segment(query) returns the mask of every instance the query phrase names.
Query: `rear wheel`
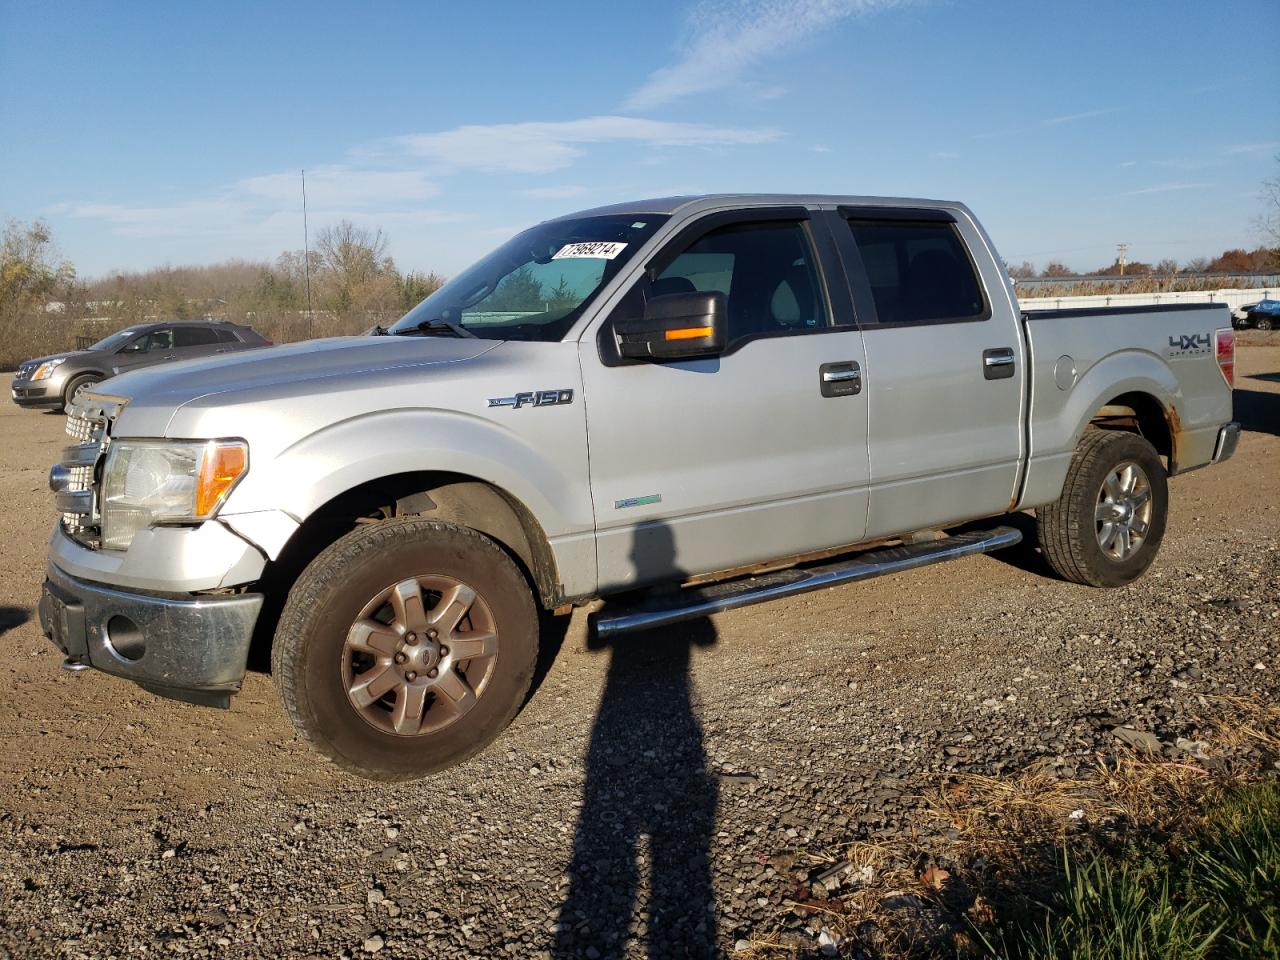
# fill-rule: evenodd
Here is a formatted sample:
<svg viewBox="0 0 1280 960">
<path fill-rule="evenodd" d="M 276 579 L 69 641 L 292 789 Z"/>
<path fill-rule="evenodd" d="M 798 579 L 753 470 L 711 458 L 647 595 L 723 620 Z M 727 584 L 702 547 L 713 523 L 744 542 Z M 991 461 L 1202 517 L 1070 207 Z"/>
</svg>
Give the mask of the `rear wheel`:
<svg viewBox="0 0 1280 960">
<path fill-rule="evenodd" d="M 472 529 L 409 517 L 363 527 L 342 538 L 315 558 L 294 584 L 277 626 L 271 664 L 286 710 L 299 735 L 344 769 L 378 780 L 409 780 L 449 767 L 482 750 L 505 729 L 523 702 L 533 675 L 538 647 L 538 620 L 529 586 L 514 562 L 497 544 Z"/>
<path fill-rule="evenodd" d="M 1086 433 L 1075 451 L 1060 500 L 1037 511 L 1040 543 L 1044 556 L 1054 571 L 1069 581 L 1100 587 L 1119 587 L 1140 577 L 1155 559 L 1165 530 L 1168 502 L 1166 471 L 1155 449 L 1142 436 L 1120 431 L 1092 430 Z"/>
</svg>

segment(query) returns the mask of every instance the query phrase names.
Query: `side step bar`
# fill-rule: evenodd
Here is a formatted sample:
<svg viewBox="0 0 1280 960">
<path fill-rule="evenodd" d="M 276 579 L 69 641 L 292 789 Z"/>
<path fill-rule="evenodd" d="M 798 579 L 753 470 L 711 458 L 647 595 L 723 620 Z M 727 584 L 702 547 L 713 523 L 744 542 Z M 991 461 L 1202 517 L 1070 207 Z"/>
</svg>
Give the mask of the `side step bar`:
<svg viewBox="0 0 1280 960">
<path fill-rule="evenodd" d="M 970 531 L 936 541 L 891 547 L 866 552 L 853 558 L 804 569 L 793 568 L 746 579 L 681 590 L 678 594 L 612 612 L 607 605 L 595 618 L 595 633 L 601 638 L 664 626 L 758 603 L 909 570 L 946 561 L 989 552 L 1015 545 L 1023 539 L 1022 532 L 1012 527 L 1002 526 L 990 530 Z"/>
</svg>

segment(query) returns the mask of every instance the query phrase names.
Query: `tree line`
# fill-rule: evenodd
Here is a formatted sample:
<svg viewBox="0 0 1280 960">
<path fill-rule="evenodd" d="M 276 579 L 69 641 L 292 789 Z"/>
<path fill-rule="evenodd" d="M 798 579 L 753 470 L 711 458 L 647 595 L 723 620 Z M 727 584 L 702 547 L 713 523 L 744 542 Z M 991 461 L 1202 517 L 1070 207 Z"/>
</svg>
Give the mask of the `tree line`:
<svg viewBox="0 0 1280 960">
<path fill-rule="evenodd" d="M 389 239 L 380 228 L 365 228 L 345 220 L 319 231 L 309 256 L 301 250 L 283 252 L 273 261 L 232 260 L 207 266 L 163 266 L 144 271 L 120 271 L 94 280 L 80 277 L 73 264 L 60 254 L 48 224 L 8 221 L 0 245 L 0 369 L 11 369 L 21 359 L 73 348 L 78 337 L 99 337 L 128 324 L 150 320 L 217 318 L 245 323 L 277 342 L 362 332 L 377 324 L 389 324 L 440 286 L 444 278 L 433 272 L 401 271 L 387 252 Z"/>
<path fill-rule="evenodd" d="M 1007 267 L 1013 279 L 1068 279 L 1086 276 L 1190 277 L 1208 275 L 1230 275 L 1263 274 L 1280 272 L 1280 247 L 1259 246 L 1250 251 L 1238 248 L 1227 250 L 1214 258 L 1197 257 L 1181 263 L 1171 258 L 1163 259 L 1154 264 L 1137 260 L 1129 261 L 1122 265 L 1118 259 L 1106 266 L 1082 274 L 1057 260 L 1050 260 L 1039 272 L 1029 260 Z"/>
</svg>

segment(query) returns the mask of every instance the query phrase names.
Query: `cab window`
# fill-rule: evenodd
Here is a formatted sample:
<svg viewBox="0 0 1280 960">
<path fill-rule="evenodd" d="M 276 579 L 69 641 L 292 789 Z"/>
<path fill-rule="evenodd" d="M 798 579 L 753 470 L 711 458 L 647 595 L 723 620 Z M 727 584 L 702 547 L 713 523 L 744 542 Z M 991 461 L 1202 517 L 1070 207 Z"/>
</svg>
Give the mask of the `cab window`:
<svg viewBox="0 0 1280 960">
<path fill-rule="evenodd" d="M 718 291 L 725 294 L 728 302 L 728 344 L 750 337 L 804 332 L 829 326 L 828 314 L 815 261 L 804 226 L 797 221 L 732 224 L 707 233 L 683 250 L 647 285 L 646 298 L 676 293 Z"/>
<path fill-rule="evenodd" d="M 953 224 L 936 222 L 908 222 L 854 219 L 849 222 L 870 285 L 879 324 L 914 324 L 982 320 L 990 315 L 971 259 Z"/>
</svg>

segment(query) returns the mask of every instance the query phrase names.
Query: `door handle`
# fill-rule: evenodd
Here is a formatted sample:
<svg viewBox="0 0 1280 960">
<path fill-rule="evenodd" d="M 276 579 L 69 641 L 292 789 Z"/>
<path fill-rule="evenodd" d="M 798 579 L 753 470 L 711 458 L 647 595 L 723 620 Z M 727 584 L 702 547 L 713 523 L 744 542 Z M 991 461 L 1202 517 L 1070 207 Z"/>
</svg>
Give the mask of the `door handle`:
<svg viewBox="0 0 1280 960">
<path fill-rule="evenodd" d="M 823 364 L 819 367 L 820 381 L 820 392 L 823 397 L 840 397 L 861 393 L 862 377 L 858 362 L 852 361 L 842 361 Z"/>
<path fill-rule="evenodd" d="M 989 380 L 1012 378 L 1015 372 L 1015 360 L 1013 348 L 991 348 L 983 351 L 983 377 Z"/>
<path fill-rule="evenodd" d="M 177 359 L 177 354 L 166 354 L 161 358 L 166 360 L 173 359 Z"/>
</svg>

